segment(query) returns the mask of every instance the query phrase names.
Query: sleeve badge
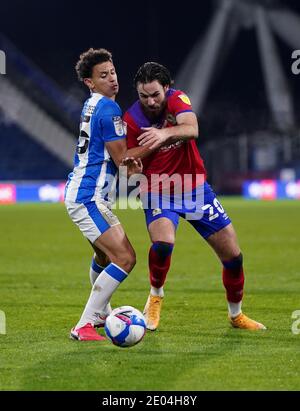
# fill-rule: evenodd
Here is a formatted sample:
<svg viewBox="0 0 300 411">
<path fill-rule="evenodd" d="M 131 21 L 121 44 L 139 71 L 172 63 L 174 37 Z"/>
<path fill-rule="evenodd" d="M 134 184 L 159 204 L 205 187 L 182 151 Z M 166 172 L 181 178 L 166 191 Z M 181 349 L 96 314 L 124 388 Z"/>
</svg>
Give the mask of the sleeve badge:
<svg viewBox="0 0 300 411">
<path fill-rule="evenodd" d="M 112 118 L 116 135 L 118 136 L 122 136 L 126 133 L 124 131 L 122 118 L 119 116 L 116 116 L 112 117 Z"/>
<path fill-rule="evenodd" d="M 124 120 L 123 122 L 123 129 L 125 134 L 127 134 L 127 124 Z"/>
<path fill-rule="evenodd" d="M 183 94 L 181 94 L 178 96 L 185 104 L 190 105 L 191 105 L 191 102 L 187 95 Z"/>
</svg>

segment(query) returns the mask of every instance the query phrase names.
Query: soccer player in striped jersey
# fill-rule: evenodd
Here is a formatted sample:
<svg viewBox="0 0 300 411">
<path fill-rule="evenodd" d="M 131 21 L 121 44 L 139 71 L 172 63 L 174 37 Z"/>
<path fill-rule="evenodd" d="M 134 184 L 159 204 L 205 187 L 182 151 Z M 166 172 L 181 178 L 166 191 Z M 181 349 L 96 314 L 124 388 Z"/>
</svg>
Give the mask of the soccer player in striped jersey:
<svg viewBox="0 0 300 411">
<path fill-rule="evenodd" d="M 143 200 L 146 223 L 152 244 L 149 251 L 150 293 L 144 309 L 148 329 L 156 330 L 159 324 L 161 308 L 164 295 L 164 284 L 170 266 L 176 231 L 180 216 L 187 220 L 215 251 L 222 265 L 223 284 L 226 290 L 230 323 L 234 327 L 254 330 L 265 329 L 264 325 L 249 318 L 241 310 L 244 285 L 243 259 L 237 240 L 236 234 L 230 219 L 206 180 L 206 173 L 203 161 L 198 151 L 195 140 L 198 136 L 198 124 L 188 96 L 182 91 L 173 89 L 169 71 L 159 63 L 149 62 L 140 67 L 134 79 L 139 98 L 125 113 L 124 119 L 127 124 L 127 142 L 128 148 L 143 146 L 155 151 L 143 159 L 143 172 L 148 180 L 148 187 L 141 187 L 141 196 Z M 167 184 L 164 194 L 163 178 L 153 179 L 154 176 L 163 176 Z M 180 193 L 180 200 L 184 197 L 184 203 L 179 201 L 175 189 Z M 173 191 L 168 191 L 167 185 L 172 182 Z M 191 208 L 194 204 L 192 198 L 196 198 L 196 208 Z M 166 197 L 170 197 L 167 205 Z"/>
<path fill-rule="evenodd" d="M 117 217 L 111 212 L 112 198 L 115 187 L 118 168 L 123 158 L 128 156 L 125 131 L 123 127 L 122 112 L 115 100 L 119 88 L 116 71 L 113 62 L 111 53 L 104 49 L 90 49 L 81 55 L 76 67 L 78 77 L 89 89 L 91 93 L 90 97 L 85 103 L 81 115 L 80 132 L 74 160 L 74 168 L 68 179 L 65 194 L 65 204 L 72 221 L 77 225 L 94 249 L 94 254 L 90 271 L 92 290 L 80 319 L 71 332 L 70 337 L 79 341 L 94 340 L 100 341 L 106 339 L 95 331 L 95 327 L 103 325 L 106 317 L 111 312 L 110 299 L 113 293 L 133 268 L 135 264 L 135 253 Z M 142 171 L 142 166 L 139 159 L 135 160 L 129 158 L 126 163 L 129 174 Z"/>
</svg>

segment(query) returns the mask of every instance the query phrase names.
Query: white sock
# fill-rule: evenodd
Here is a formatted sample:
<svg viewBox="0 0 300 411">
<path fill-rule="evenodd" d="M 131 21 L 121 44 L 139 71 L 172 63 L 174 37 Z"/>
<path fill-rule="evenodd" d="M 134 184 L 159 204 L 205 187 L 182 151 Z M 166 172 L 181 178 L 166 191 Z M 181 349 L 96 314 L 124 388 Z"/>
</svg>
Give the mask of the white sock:
<svg viewBox="0 0 300 411">
<path fill-rule="evenodd" d="M 230 317 L 237 317 L 241 312 L 242 301 L 241 301 L 238 303 L 229 302 L 228 300 L 228 309 Z"/>
<path fill-rule="evenodd" d="M 156 288 L 152 286 L 151 285 L 150 293 L 153 297 L 154 296 L 164 297 L 164 291 L 163 287 L 157 288 Z"/>
<path fill-rule="evenodd" d="M 91 264 L 89 273 L 91 285 L 93 286 L 100 273 L 104 270 L 105 267 L 103 267 L 97 264 L 95 260 L 95 256 L 94 256 Z"/>
<path fill-rule="evenodd" d="M 102 315 L 112 295 L 117 288 L 124 279 L 127 278 L 128 273 L 127 273 L 122 269 L 115 264 L 111 263 L 100 273 L 93 286 L 91 293 L 81 317 L 75 328 L 79 328 L 89 323 L 94 324 L 98 319 L 99 315 Z"/>
</svg>

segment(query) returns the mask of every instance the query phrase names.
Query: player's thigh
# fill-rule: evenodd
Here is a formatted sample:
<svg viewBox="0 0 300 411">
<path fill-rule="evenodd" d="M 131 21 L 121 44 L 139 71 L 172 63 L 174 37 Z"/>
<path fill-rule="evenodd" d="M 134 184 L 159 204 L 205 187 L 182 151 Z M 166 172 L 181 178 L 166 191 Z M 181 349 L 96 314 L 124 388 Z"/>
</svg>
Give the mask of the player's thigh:
<svg viewBox="0 0 300 411">
<path fill-rule="evenodd" d="M 175 235 L 176 231 L 175 230 L 174 223 L 166 217 L 163 217 L 159 219 L 152 222 L 148 227 L 148 229 L 151 241 L 154 242 L 161 241 L 170 243 L 174 243 L 175 241 Z"/>
<path fill-rule="evenodd" d="M 70 203 L 66 204 L 68 212 L 72 220 L 79 228 L 82 233 L 93 245 L 95 251 L 100 250 L 109 258 L 109 260 L 118 264 L 126 261 L 132 263 L 135 259 L 135 253 L 118 219 L 107 206 L 105 203 L 99 202 L 90 202 L 82 204 Z"/>
<path fill-rule="evenodd" d="M 121 260 L 133 262 L 132 260 L 135 260 L 135 253 L 133 248 L 127 237 L 127 236 L 121 224 L 114 226 L 110 228 L 98 237 L 93 244 L 93 246 L 100 250 L 113 262 L 117 262 Z"/>
<path fill-rule="evenodd" d="M 220 259 L 222 261 L 226 261 L 238 256 L 241 251 L 238 244 L 237 235 L 231 222 L 230 224 L 206 238 L 206 240 L 213 249 Z"/>
<path fill-rule="evenodd" d="M 160 210 L 158 215 L 155 210 L 147 209 L 144 210 L 146 222 L 150 238 L 152 242 L 161 241 L 172 243 L 176 242 L 175 241 L 176 230 L 179 222 L 179 215 L 171 210 Z"/>
<path fill-rule="evenodd" d="M 69 215 L 72 220 L 78 227 L 83 235 L 93 244 L 97 238 L 110 228 L 121 223 L 118 219 L 107 206 L 105 203 L 91 201 L 86 203 L 82 203 L 66 202 L 66 207 Z"/>
<path fill-rule="evenodd" d="M 201 212 L 197 211 L 188 213 L 182 215 L 194 228 L 205 240 L 215 234 L 219 232 L 231 224 L 231 221 L 225 210 L 212 189 L 209 184 L 205 183 L 204 188 L 204 197 L 203 202 L 201 205 Z"/>
</svg>

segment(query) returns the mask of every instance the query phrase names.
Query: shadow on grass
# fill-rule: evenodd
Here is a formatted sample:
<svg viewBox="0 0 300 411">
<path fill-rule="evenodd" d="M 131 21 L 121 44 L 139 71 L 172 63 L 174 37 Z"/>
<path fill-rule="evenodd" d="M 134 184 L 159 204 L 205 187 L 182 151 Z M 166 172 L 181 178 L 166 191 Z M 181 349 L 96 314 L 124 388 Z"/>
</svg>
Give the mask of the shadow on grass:
<svg viewBox="0 0 300 411">
<path fill-rule="evenodd" d="M 109 342 L 87 342 L 63 341 L 59 344 L 52 342 L 45 356 L 39 355 L 33 366 L 24 369 L 20 390 L 88 390 L 107 391 L 130 390 L 179 390 L 184 375 L 187 382 L 190 380 L 190 375 L 194 375 L 195 370 L 202 370 L 219 359 L 221 365 L 223 356 L 233 355 L 243 343 L 244 337 L 239 331 L 233 335 L 231 330 L 224 332 L 211 332 L 190 336 L 186 338 L 180 334 L 180 330 L 174 330 L 171 334 L 167 328 L 165 331 L 147 332 L 143 342 L 131 348 L 121 348 L 114 346 Z M 196 381 L 193 379 L 189 389 L 185 384 L 183 390 L 201 390 L 202 382 L 205 377 L 201 371 Z"/>
</svg>

